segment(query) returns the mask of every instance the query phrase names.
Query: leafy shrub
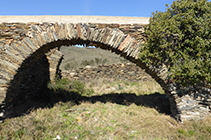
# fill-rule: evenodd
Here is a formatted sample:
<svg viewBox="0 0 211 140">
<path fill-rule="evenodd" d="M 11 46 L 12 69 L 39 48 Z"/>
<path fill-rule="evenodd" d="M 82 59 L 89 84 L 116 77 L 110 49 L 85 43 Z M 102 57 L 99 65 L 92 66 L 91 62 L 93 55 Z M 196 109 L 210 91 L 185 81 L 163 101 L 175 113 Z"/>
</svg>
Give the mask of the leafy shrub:
<svg viewBox="0 0 211 140">
<path fill-rule="evenodd" d="M 77 92 L 83 96 L 88 96 L 94 94 L 94 90 L 93 89 L 89 89 L 85 87 L 85 83 L 84 83 L 80 81 L 73 81 L 70 86 L 71 90 L 75 91 L 76 92 Z"/>
<path fill-rule="evenodd" d="M 60 90 L 61 89 L 68 89 L 68 85 L 72 82 L 67 80 L 69 79 L 63 78 L 64 79 L 56 78 L 52 81 L 53 82 L 48 83 L 48 88 L 53 90 L 56 91 Z"/>
<path fill-rule="evenodd" d="M 193 84 L 205 81 L 211 83 L 211 18 L 211 3 L 206 0 L 176 0 L 169 8 L 167 4 L 166 12 L 160 12 L 152 13 L 153 15 L 150 19 L 150 23 L 146 26 L 145 30 L 148 37 L 144 47 L 140 50 L 140 59 L 148 65 L 155 65 L 164 64 L 169 67 L 170 75 L 173 78 L 179 83 L 183 85 Z"/>
<path fill-rule="evenodd" d="M 94 90 L 92 89 L 86 88 L 85 83 L 81 81 L 69 81 L 68 79 L 64 78 L 61 79 L 57 78 L 54 80 L 55 81 L 48 84 L 48 88 L 53 90 L 54 92 L 59 91 L 71 91 L 76 92 L 83 96 L 89 96 L 94 94 Z"/>
</svg>

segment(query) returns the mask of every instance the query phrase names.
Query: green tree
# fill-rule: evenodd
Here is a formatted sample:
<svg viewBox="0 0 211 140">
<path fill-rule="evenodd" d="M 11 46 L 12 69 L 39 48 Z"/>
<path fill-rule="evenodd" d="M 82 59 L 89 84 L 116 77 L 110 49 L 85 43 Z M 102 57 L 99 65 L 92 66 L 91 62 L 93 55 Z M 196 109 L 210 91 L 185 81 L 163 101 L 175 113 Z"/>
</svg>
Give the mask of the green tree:
<svg viewBox="0 0 211 140">
<path fill-rule="evenodd" d="M 166 12 L 160 12 L 156 11 L 150 19 L 150 23 L 146 26 L 145 31 L 148 37 L 144 47 L 140 50 L 140 59 L 148 65 L 155 65 L 164 64 L 169 67 L 169 75 L 173 78 L 179 83 L 183 85 L 188 85 L 197 83 L 202 82 L 206 82 L 211 83 L 211 3 L 206 0 L 178 0 L 173 2 L 171 6 L 166 5 L 167 7 Z"/>
</svg>

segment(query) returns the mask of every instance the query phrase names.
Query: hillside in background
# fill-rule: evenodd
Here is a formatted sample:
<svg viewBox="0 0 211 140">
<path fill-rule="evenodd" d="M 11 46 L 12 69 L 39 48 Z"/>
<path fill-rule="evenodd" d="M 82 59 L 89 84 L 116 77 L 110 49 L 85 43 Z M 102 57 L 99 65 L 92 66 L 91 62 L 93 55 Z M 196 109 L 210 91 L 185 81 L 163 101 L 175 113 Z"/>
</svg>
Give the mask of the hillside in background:
<svg viewBox="0 0 211 140">
<path fill-rule="evenodd" d="M 62 46 L 60 51 L 61 51 L 64 56 L 64 58 L 61 64 L 60 68 L 63 69 L 67 70 L 70 69 L 75 69 L 80 67 L 84 67 L 88 65 L 94 66 L 106 64 L 126 63 L 129 62 L 129 61 L 110 51 L 99 49 L 101 48 L 88 48 L 86 47 L 82 48 L 73 46 Z"/>
</svg>

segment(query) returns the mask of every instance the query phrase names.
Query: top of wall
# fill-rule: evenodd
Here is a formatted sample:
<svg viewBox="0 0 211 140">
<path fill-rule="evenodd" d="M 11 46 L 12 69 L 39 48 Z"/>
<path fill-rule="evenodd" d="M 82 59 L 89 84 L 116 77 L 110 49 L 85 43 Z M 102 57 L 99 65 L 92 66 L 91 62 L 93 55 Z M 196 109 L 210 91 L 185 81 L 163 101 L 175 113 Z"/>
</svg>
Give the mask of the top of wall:
<svg viewBox="0 0 211 140">
<path fill-rule="evenodd" d="M 149 18 L 147 17 L 123 17 L 105 16 L 0 16 L 0 23 L 6 22 L 9 23 L 19 22 L 23 23 L 36 22 L 41 23 L 45 22 L 56 23 L 54 22 L 63 23 L 95 23 L 114 24 L 148 24 L 149 22 Z"/>
</svg>

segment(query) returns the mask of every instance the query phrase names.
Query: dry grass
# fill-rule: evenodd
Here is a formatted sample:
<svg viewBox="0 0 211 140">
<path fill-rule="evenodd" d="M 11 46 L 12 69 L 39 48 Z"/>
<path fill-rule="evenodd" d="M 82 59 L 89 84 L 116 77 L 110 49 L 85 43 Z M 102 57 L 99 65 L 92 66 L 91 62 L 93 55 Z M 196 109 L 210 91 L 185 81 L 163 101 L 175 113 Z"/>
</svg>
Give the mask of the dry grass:
<svg viewBox="0 0 211 140">
<path fill-rule="evenodd" d="M 110 79 L 100 78 L 92 81 L 88 81 L 86 82 L 86 86 L 92 88 L 97 95 L 100 95 L 108 93 L 134 93 L 137 95 L 142 95 L 149 94 L 153 93 L 158 92 L 162 94 L 164 94 L 164 92 L 158 83 L 153 80 L 143 81 L 136 82 L 124 81 L 115 81 L 114 79 Z"/>
<path fill-rule="evenodd" d="M 211 118 L 199 121 L 191 121 L 181 124 L 177 122 L 172 118 L 170 116 L 160 112 L 156 107 L 159 104 L 155 102 L 163 102 L 160 99 L 165 95 L 161 94 L 155 94 L 155 97 L 148 93 L 162 92 L 161 88 L 157 84 L 152 81 L 148 81 L 147 84 L 141 83 L 128 83 L 125 81 L 120 82 L 111 80 L 99 79 L 98 81 L 87 83 L 87 85 L 93 88 L 97 92 L 88 97 L 84 97 L 84 100 L 80 100 L 79 104 L 72 103 L 74 101 L 56 103 L 52 108 L 48 108 L 33 110 L 27 115 L 10 119 L 6 119 L 4 123 L 0 124 L 0 139 L 23 139 L 27 140 L 34 139 L 43 139 L 50 140 L 58 138 L 65 139 L 72 139 L 109 140 L 130 139 L 135 140 L 144 139 L 148 140 L 183 139 L 188 139 L 192 140 L 197 139 L 202 139 L 207 140 L 211 138 Z M 150 106 L 136 103 L 143 98 L 146 102 L 155 101 L 154 106 Z M 106 93 L 109 95 L 104 95 L 105 91 L 108 86 L 117 88 L 116 90 Z M 146 88 L 140 92 L 137 91 L 144 88 Z M 101 101 L 106 97 L 105 102 Z M 118 101 L 120 100 L 125 101 L 125 103 Z M 155 100 L 155 98 L 159 98 L 159 100 Z M 121 85 L 120 88 L 116 85 Z"/>
</svg>

